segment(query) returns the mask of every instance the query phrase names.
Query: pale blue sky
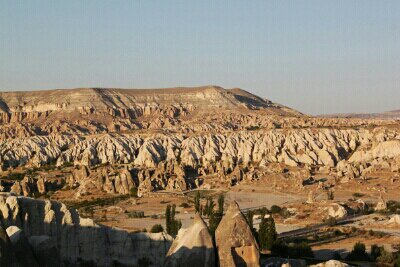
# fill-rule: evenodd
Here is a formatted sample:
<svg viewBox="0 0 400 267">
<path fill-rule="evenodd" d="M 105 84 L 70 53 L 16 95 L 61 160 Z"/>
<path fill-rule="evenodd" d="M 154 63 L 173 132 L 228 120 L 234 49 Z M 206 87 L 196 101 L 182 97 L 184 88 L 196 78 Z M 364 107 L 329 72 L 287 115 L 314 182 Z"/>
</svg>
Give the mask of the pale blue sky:
<svg viewBox="0 0 400 267">
<path fill-rule="evenodd" d="M 0 0 L 0 87 L 1 91 L 86 87 L 150 88 L 215 84 L 228 88 L 239 87 L 261 96 L 311 114 L 349 112 L 376 112 L 400 108 L 400 1 L 375 0 L 345 1 L 282 1 L 247 1 L 193 1 L 185 0 L 177 1 L 69 0 L 62 1 L 20 0 Z"/>
</svg>

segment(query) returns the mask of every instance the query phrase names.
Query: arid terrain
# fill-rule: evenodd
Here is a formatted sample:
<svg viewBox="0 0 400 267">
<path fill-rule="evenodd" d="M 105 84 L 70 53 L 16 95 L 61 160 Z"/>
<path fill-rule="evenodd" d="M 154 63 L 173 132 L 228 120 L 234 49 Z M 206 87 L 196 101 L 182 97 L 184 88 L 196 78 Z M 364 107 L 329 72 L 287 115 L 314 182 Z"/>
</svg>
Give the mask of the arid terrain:
<svg viewBox="0 0 400 267">
<path fill-rule="evenodd" d="M 305 242 L 313 251 L 313 259 L 305 258 L 308 265 L 335 259 L 362 266 L 377 266 L 377 261 L 361 262 L 347 258 L 356 242 L 363 242 L 369 254 L 372 245 L 384 246 L 386 252 L 396 253 L 400 245 L 400 124 L 398 112 L 366 116 L 310 116 L 239 89 L 225 89 L 214 85 L 193 88 L 147 89 L 114 89 L 92 88 L 0 93 L 0 191 L 0 219 L 12 241 L 8 228 L 17 226 L 29 239 L 46 236 L 55 243 L 54 248 L 66 266 L 84 266 L 89 263 L 100 266 L 185 266 L 190 260 L 178 258 L 190 252 L 181 249 L 199 246 L 188 237 L 201 236 L 207 250 L 200 253 L 204 259 L 213 259 L 216 243 L 221 266 L 230 266 L 230 258 L 218 250 L 229 246 L 225 238 L 231 230 L 229 220 L 239 207 L 245 217 L 251 217 L 253 228 L 259 229 L 266 211 L 274 219 L 279 240 L 288 244 Z M 240 248 L 244 260 L 261 262 L 261 266 L 282 266 L 268 264 L 272 259 L 271 249 L 259 249 L 252 235 L 238 218 L 238 224 L 249 237 Z M 200 218 L 195 200 L 199 195 L 201 207 L 208 207 L 211 200 L 216 203 L 222 195 L 224 200 L 222 224 L 227 226 L 217 228 L 214 240 L 203 232 L 214 220 L 206 213 Z M 183 230 L 175 238 L 165 232 L 151 232 L 152 227 L 158 223 L 166 230 L 166 207 L 174 205 Z M 292 266 L 305 266 L 302 261 Z"/>
</svg>

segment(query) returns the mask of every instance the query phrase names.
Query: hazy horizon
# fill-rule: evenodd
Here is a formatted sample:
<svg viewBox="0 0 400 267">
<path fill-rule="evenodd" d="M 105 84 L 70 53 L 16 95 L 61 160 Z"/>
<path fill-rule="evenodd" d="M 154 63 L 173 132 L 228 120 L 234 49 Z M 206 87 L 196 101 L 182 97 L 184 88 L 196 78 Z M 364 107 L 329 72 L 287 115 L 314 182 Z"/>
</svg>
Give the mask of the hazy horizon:
<svg viewBox="0 0 400 267">
<path fill-rule="evenodd" d="M 121 88 L 156 88 L 216 85 L 226 88 L 241 88 L 259 96 L 309 114 L 350 113 L 373 113 L 400 109 L 398 102 L 400 95 L 400 47 L 400 1 L 337 1 L 333 2 L 309 1 L 208 1 L 196 2 L 174 1 L 121 1 L 117 3 L 105 1 L 80 1 L 76 0 L 65 2 L 43 1 L 16 1 L 0 0 L 0 91 L 56 89 L 90 87 Z"/>
</svg>

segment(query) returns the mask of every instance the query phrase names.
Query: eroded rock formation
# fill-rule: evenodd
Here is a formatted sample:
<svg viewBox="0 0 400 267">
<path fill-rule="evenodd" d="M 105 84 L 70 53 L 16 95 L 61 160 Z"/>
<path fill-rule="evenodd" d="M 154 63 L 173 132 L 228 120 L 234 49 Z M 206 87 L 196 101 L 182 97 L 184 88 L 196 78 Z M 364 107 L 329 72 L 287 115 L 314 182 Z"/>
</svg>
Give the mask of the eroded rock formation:
<svg viewBox="0 0 400 267">
<path fill-rule="evenodd" d="M 110 228 L 98 225 L 90 219 L 80 217 L 76 211 L 67 208 L 64 204 L 50 201 L 36 200 L 24 197 L 1 195 L 0 199 L 1 223 L 6 227 L 15 226 L 23 230 L 39 262 L 48 257 L 47 253 L 57 253 L 52 250 L 56 249 L 60 256 L 60 261 L 75 263 L 79 262 L 88 264 L 92 263 L 98 266 L 110 266 L 116 263 L 129 266 L 137 266 L 140 260 L 149 262 L 154 266 L 162 266 L 166 255 L 172 241 L 171 237 L 162 233 L 155 234 L 147 233 L 131 233 L 115 228 Z M 7 236 L 8 244 L 10 243 Z"/>
<path fill-rule="evenodd" d="M 215 235 L 217 249 L 218 253 L 219 263 L 221 267 L 236 266 L 259 266 L 259 248 L 257 243 L 245 218 L 241 212 L 237 203 L 236 202 L 232 202 L 216 230 Z"/>
<path fill-rule="evenodd" d="M 180 230 L 171 247 L 167 255 L 165 266 L 168 267 L 189 266 L 197 267 L 210 267 L 215 266 L 216 262 L 215 254 L 215 250 L 212 238 L 208 231 L 207 226 L 201 217 L 196 213 L 193 224 L 189 228 Z"/>
</svg>

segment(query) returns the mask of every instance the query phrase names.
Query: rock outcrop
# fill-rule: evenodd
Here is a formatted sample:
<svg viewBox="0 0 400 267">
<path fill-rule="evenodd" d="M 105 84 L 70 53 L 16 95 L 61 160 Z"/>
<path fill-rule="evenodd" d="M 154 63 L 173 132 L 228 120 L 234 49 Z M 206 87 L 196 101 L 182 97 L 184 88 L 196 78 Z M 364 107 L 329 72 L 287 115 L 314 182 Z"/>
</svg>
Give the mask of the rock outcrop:
<svg viewBox="0 0 400 267">
<path fill-rule="evenodd" d="M 347 216 L 347 209 L 343 206 L 339 204 L 335 203 L 333 203 L 328 209 L 328 216 L 331 217 L 338 219 L 345 218 L 343 217 Z"/>
<path fill-rule="evenodd" d="M 27 237 L 26 237 L 24 233 L 21 229 L 16 226 L 9 226 L 6 231 L 8 236 L 9 236 L 11 243 L 12 243 L 13 251 L 19 263 L 23 266 L 30 266 L 34 267 L 39 266 L 39 265 L 33 253 L 32 248 Z M 62 262 L 58 261 L 57 263 L 58 265 Z"/>
<path fill-rule="evenodd" d="M 237 203 L 236 202 L 232 202 L 217 228 L 215 233 L 216 245 L 218 253 L 219 262 L 219 266 L 223 267 L 236 266 L 246 266 L 253 267 L 259 266 L 259 251 L 258 245 L 244 216 L 241 212 Z"/>
<path fill-rule="evenodd" d="M 390 224 L 400 226 L 400 216 L 399 214 L 395 214 L 397 215 L 394 215 L 389 219 L 388 224 Z"/>
<path fill-rule="evenodd" d="M 3 225 L 1 221 L 0 222 L 0 266 L 20 267 L 20 265 L 15 256 L 13 249 L 12 244 Z"/>
<path fill-rule="evenodd" d="M 197 213 L 193 223 L 188 229 L 181 229 L 173 242 L 167 255 L 165 266 L 168 267 L 188 266 L 199 267 L 209 267 L 216 266 L 215 250 L 212 238 L 208 231 L 207 225 Z"/>
<path fill-rule="evenodd" d="M 0 195 L 0 203 L 1 223 L 7 227 L 14 226 L 22 229 L 28 239 L 36 258 L 40 261 L 45 260 L 48 254 L 53 254 L 55 247 L 60 256 L 60 261 L 71 263 L 94 264 L 98 266 L 110 266 L 114 263 L 129 266 L 137 266 L 139 261 L 147 261 L 152 266 L 162 266 L 166 255 L 172 241 L 171 237 L 162 233 L 153 234 L 149 233 L 131 233 L 115 228 L 110 228 L 98 225 L 90 219 L 81 218 L 75 210 L 69 209 L 63 204 L 46 200 L 35 200 L 30 198 Z M 4 243 L 6 249 L 10 243 L 7 234 Z"/>
</svg>

